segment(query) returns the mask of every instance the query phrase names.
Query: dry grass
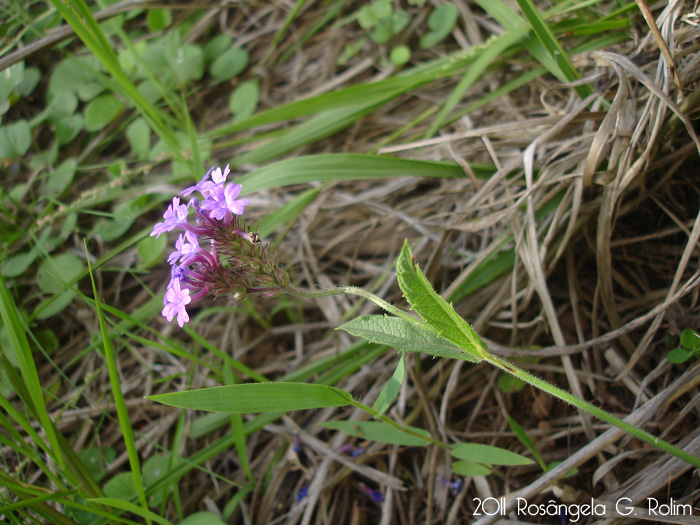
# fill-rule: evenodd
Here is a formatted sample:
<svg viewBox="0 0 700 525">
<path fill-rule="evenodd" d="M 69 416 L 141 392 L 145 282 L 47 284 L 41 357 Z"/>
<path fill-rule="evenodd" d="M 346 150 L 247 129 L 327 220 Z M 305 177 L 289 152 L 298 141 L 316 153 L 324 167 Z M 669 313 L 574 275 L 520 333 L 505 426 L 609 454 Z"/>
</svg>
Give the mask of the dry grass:
<svg viewBox="0 0 700 525">
<path fill-rule="evenodd" d="M 412 178 L 328 184 L 281 241 L 281 252 L 297 283 L 310 287 L 349 284 L 366 287 L 396 304 L 404 305 L 391 270 L 404 238 L 413 243 L 415 256 L 435 286 L 489 342 L 493 352 L 509 356 L 539 376 L 641 426 L 699 455 L 698 366 L 679 367 L 666 362 L 667 336 L 678 336 L 683 328 L 700 328 L 698 305 L 700 223 L 697 138 L 685 112 L 697 111 L 700 35 L 692 5 L 672 3 L 666 10 L 653 10 L 660 33 L 675 60 L 675 70 L 662 60 L 659 44 L 636 13 L 630 39 L 603 52 L 575 54 L 574 62 L 596 94 L 582 101 L 553 77 L 544 76 L 459 118 L 434 139 L 421 139 L 429 121 L 384 145 L 384 139 L 444 99 L 456 83 L 449 79 L 401 97 L 350 128 L 298 153 L 380 151 L 410 158 L 456 161 L 469 177 L 426 181 Z M 427 429 L 448 442 L 475 441 L 524 452 L 506 421 L 512 415 L 527 431 L 546 461 L 565 462 L 545 476 L 536 466 L 505 468 L 486 478 L 470 478 L 459 493 L 451 492 L 440 480 L 451 475 L 449 454 L 435 447 L 407 448 L 364 442 L 320 428 L 318 422 L 360 417 L 350 410 L 332 409 L 288 414 L 249 436 L 248 446 L 256 487 L 240 501 L 230 523 L 433 523 L 455 524 L 473 521 L 474 498 L 521 496 L 533 503 L 545 503 L 554 496 L 565 502 L 614 501 L 624 496 L 643 507 L 648 497 L 694 504 L 698 498 L 698 481 L 688 465 L 624 438 L 589 417 L 529 387 L 512 394 L 498 388 L 498 372 L 487 367 L 411 356 L 409 377 L 391 411 L 392 418 Z M 349 313 L 369 313 L 372 308 L 343 295 L 317 300 L 257 300 L 236 309 L 222 308 L 197 324 L 198 335 L 270 379 L 338 353 L 354 343 L 348 335 L 333 331 Z M 391 70 L 380 64 L 381 52 L 373 48 L 340 72 L 334 59 L 361 30 L 353 24 L 319 34 L 280 64 L 273 64 L 320 15 L 312 1 L 272 56 L 260 63 L 283 20 L 275 7 L 264 3 L 240 6 L 240 12 L 213 7 L 203 27 L 194 27 L 190 39 L 213 26 L 236 27 L 234 38 L 251 46 L 251 62 L 263 76 L 261 104 L 272 106 L 353 83 L 384 78 Z M 101 354 L 83 352 L 97 327 L 93 311 L 77 306 L 67 323 L 52 325 L 63 343 L 54 363 L 67 374 L 59 395 L 63 409 L 59 427 L 77 449 L 93 441 L 120 451 L 109 471 L 117 472 L 128 463 L 110 401 L 109 381 Z M 141 400 L 147 395 L 215 384 L 159 348 L 133 341 L 118 354 L 123 386 L 142 458 L 172 446 L 177 417 L 184 417 L 188 429 L 202 414 L 178 411 Z M 221 451 L 180 480 L 183 512 L 225 507 L 246 479 L 233 449 Z M 387 351 L 347 375 L 339 386 L 372 402 L 393 371 L 395 352 Z M 100 286 L 105 301 L 131 313 L 149 298 L 131 274 L 104 274 Z M 459 110 L 517 76 L 532 60 L 524 54 L 491 70 L 469 93 Z M 482 260 L 514 251 L 515 263 L 473 294 L 461 296 Z M 291 199 L 300 188 L 266 190 L 252 197 L 250 224 Z M 201 106 L 191 109 L 207 130 L 219 123 L 216 104 L 225 105 L 224 92 L 202 91 Z M 468 4 L 457 2 L 476 21 L 454 40 L 464 47 L 485 41 L 489 24 Z M 199 438 L 184 440 L 180 453 L 188 458 L 231 431 L 226 425 Z M 154 290 L 164 287 L 168 269 L 161 267 L 141 278 Z M 472 165 L 493 164 L 497 171 L 488 180 L 474 177 Z M 337 450 L 347 443 L 366 448 L 366 454 L 353 459 Z M 383 489 L 384 502 L 375 504 L 361 486 Z M 240 155 L 248 147 L 234 146 L 217 154 L 222 160 Z M 39 370 L 48 386 L 59 380 L 51 366 Z M 164 323 L 157 327 L 167 336 L 179 329 Z M 300 436 L 301 452 L 292 451 L 294 435 Z M 308 485 L 308 497 L 298 503 L 297 493 Z M 112 262 L 127 265 L 131 252 Z M 555 480 L 576 467 L 575 477 Z M 200 358 L 212 360 L 204 348 Z"/>
</svg>

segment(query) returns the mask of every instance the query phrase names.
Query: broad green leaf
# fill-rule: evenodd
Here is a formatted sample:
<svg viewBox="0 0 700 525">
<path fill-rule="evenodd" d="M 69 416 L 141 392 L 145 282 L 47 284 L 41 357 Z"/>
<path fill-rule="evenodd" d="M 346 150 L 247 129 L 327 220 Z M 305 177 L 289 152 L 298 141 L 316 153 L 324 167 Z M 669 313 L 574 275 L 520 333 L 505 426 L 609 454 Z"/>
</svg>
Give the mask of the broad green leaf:
<svg viewBox="0 0 700 525">
<path fill-rule="evenodd" d="M 166 475 L 170 469 L 170 458 L 163 454 L 154 454 L 145 461 L 142 468 L 143 472 L 143 481 L 145 486 L 150 486 L 157 482 L 162 477 Z M 156 507 L 160 505 L 170 487 L 165 487 L 161 490 L 153 494 L 149 500 L 150 507 Z"/>
<path fill-rule="evenodd" d="M 100 481 L 108 473 L 109 464 L 116 459 L 116 452 L 114 448 L 109 447 L 105 448 L 93 447 L 89 447 L 77 451 L 77 455 L 83 463 L 90 474 L 96 481 Z"/>
<path fill-rule="evenodd" d="M 90 55 L 85 57 L 77 58 L 70 57 L 61 61 L 51 74 L 48 90 L 51 95 L 57 96 L 63 93 L 76 94 L 81 86 L 93 81 L 95 74 L 99 67 L 99 62 L 94 56 Z"/>
<path fill-rule="evenodd" d="M 235 182 L 243 186 L 242 194 L 246 195 L 266 189 L 315 181 L 362 180 L 366 179 L 409 176 L 457 178 L 465 176 L 462 168 L 454 164 L 396 158 L 385 156 L 354 154 L 330 154 L 304 157 L 298 157 L 271 164 L 238 178 Z M 484 176 L 491 171 L 481 172 L 477 167 L 477 176 Z"/>
<path fill-rule="evenodd" d="M 396 317 L 383 315 L 370 315 L 354 319 L 337 328 L 344 330 L 353 335 L 364 338 L 371 342 L 390 346 L 400 351 L 426 353 L 438 357 L 445 357 L 474 362 L 482 360 L 475 356 L 462 350 L 452 342 L 432 332 L 421 324 L 414 324 L 407 320 Z"/>
<path fill-rule="evenodd" d="M 385 412 L 398 395 L 405 378 L 405 368 L 406 354 L 402 353 L 396 368 L 392 376 L 382 390 L 374 403 L 373 408 L 376 412 L 374 417 L 377 418 Z"/>
<path fill-rule="evenodd" d="M 687 361 L 692 356 L 692 352 L 689 351 L 684 348 L 673 348 L 667 355 L 667 360 L 672 363 L 677 364 L 681 364 Z"/>
<path fill-rule="evenodd" d="M 78 97 L 73 93 L 64 92 L 52 97 L 47 109 L 47 116 L 51 122 L 56 122 L 72 114 L 76 111 L 78 104 Z"/>
<path fill-rule="evenodd" d="M 397 66 L 401 66 L 405 64 L 410 60 L 411 56 L 411 51 L 407 46 L 403 45 L 393 47 L 390 53 L 390 60 L 393 64 Z"/>
<path fill-rule="evenodd" d="M 241 83 L 233 92 L 229 99 L 228 108 L 235 117 L 234 122 L 247 118 L 254 112 L 258 102 L 259 92 L 258 82 L 254 80 Z"/>
<path fill-rule="evenodd" d="M 21 275 L 35 260 L 38 254 L 37 250 L 32 248 L 28 251 L 12 255 L 5 260 L 0 271 L 3 276 L 7 278 L 12 278 Z"/>
<path fill-rule="evenodd" d="M 68 253 L 64 253 L 57 256 L 48 258 L 40 265 L 37 277 L 37 284 L 42 291 L 48 294 L 57 295 L 57 297 L 50 297 L 41 302 L 36 309 L 38 319 L 46 319 L 59 313 L 71 303 L 77 293 L 71 289 L 67 289 L 66 285 L 82 274 L 84 267 L 83 261 L 74 255 Z"/>
<path fill-rule="evenodd" d="M 82 114 L 78 113 L 63 118 L 55 123 L 55 133 L 56 139 L 59 145 L 64 145 L 73 141 L 84 127 L 84 119 Z"/>
<path fill-rule="evenodd" d="M 488 476 L 492 471 L 490 468 L 484 465 L 470 461 L 457 461 L 452 463 L 452 470 L 454 474 L 465 476 Z"/>
<path fill-rule="evenodd" d="M 470 325 L 457 314 L 452 306 L 436 293 L 416 263 L 406 241 L 399 256 L 397 263 L 397 278 L 404 295 L 413 308 L 426 322 L 433 329 L 443 337 L 453 342 L 462 349 L 478 358 L 487 352 L 487 347 Z"/>
<path fill-rule="evenodd" d="M 324 427 L 335 430 L 339 430 L 356 437 L 384 443 L 408 446 L 424 446 L 429 444 L 430 435 L 427 431 L 413 427 L 407 427 L 413 432 L 425 437 L 425 438 L 404 432 L 382 421 L 330 421 L 319 424 Z"/>
<path fill-rule="evenodd" d="M 4 159 L 12 159 L 24 156 L 30 147 L 31 141 L 31 133 L 28 122 L 23 119 L 10 124 L 3 124 L 0 128 L 0 162 Z"/>
<path fill-rule="evenodd" d="M 523 389 L 526 384 L 525 382 L 518 378 L 509 374 L 503 374 L 498 377 L 497 384 L 500 390 L 505 393 L 513 393 L 518 392 Z"/>
<path fill-rule="evenodd" d="M 207 42 L 203 51 L 206 62 L 209 63 L 216 59 L 224 53 L 231 47 L 233 40 L 228 34 L 220 33 Z"/>
<path fill-rule="evenodd" d="M 682 346 L 689 350 L 694 351 L 700 349 L 700 336 L 695 330 L 689 329 L 684 329 L 681 334 L 680 340 Z"/>
<path fill-rule="evenodd" d="M 144 238 L 137 243 L 137 253 L 144 267 L 149 268 L 162 261 L 163 259 L 163 253 L 168 243 L 168 239 L 166 235 L 161 235 L 160 237 L 150 236 Z"/>
<path fill-rule="evenodd" d="M 102 129 L 114 120 L 124 109 L 124 105 L 111 94 L 105 94 L 96 98 L 89 103 L 85 110 L 85 128 L 89 131 L 96 131 Z"/>
<path fill-rule="evenodd" d="M 146 160 L 149 156 L 151 136 L 151 129 L 143 118 L 138 118 L 129 125 L 126 130 L 126 136 L 132 151 L 137 158 L 141 160 Z"/>
<path fill-rule="evenodd" d="M 0 102 L 5 101 L 8 99 L 15 89 L 23 80 L 25 72 L 25 65 L 23 61 L 21 61 L 7 68 L 0 72 Z"/>
<path fill-rule="evenodd" d="M 57 199 L 63 192 L 71 183 L 75 175 L 77 167 L 77 160 L 74 158 L 68 158 L 57 167 L 53 172 L 48 175 L 48 180 L 46 186 L 46 195 Z"/>
<path fill-rule="evenodd" d="M 53 257 L 50 257 L 43 261 L 39 269 L 36 282 L 40 289 L 45 293 L 53 294 L 62 292 L 66 289 L 66 285 L 69 284 L 84 271 L 84 264 L 82 260 L 73 254 L 68 253 L 64 253 Z"/>
<path fill-rule="evenodd" d="M 521 455 L 498 447 L 473 443 L 462 443 L 454 445 L 451 452 L 452 456 L 458 459 L 486 464 L 497 465 L 524 465 L 533 464 L 532 460 Z"/>
<path fill-rule="evenodd" d="M 172 21 L 172 14 L 170 9 L 149 9 L 147 17 L 147 25 L 149 32 L 155 33 L 161 31 L 169 26 Z"/>
<path fill-rule="evenodd" d="M 176 54 L 171 60 L 171 66 L 173 75 L 177 86 L 181 87 L 187 84 L 191 81 L 195 81 L 201 79 L 205 69 L 203 53 L 201 47 L 192 44 L 188 44 L 179 48 Z"/>
<path fill-rule="evenodd" d="M 134 478 L 131 474 L 131 472 L 123 472 L 115 476 L 106 483 L 104 487 L 105 496 L 125 501 L 129 501 L 133 498 L 136 498 L 136 489 L 134 486 Z"/>
<path fill-rule="evenodd" d="M 301 383 L 246 383 L 188 391 L 148 396 L 147 399 L 176 407 L 217 412 L 240 413 L 282 412 L 288 411 L 343 406 L 350 404 L 352 397 L 345 391 L 326 385 Z"/>
<path fill-rule="evenodd" d="M 450 3 L 446 3 L 435 9 L 431 14 L 428 20 L 428 24 L 431 31 L 423 35 L 420 40 L 420 47 L 423 49 L 428 49 L 436 45 L 449 35 L 453 30 L 458 19 L 459 13 L 456 7 Z"/>
<path fill-rule="evenodd" d="M 243 71 L 248 64 L 249 57 L 248 53 L 244 48 L 237 47 L 230 48 L 212 62 L 209 68 L 210 73 L 215 80 L 220 81 L 228 80 L 234 77 Z"/>
<path fill-rule="evenodd" d="M 30 67 L 25 69 L 23 78 L 16 86 L 15 91 L 19 94 L 26 97 L 35 89 L 42 77 L 41 71 L 35 67 Z"/>
<path fill-rule="evenodd" d="M 212 512 L 208 511 L 201 511 L 192 514 L 188 516 L 183 520 L 179 522 L 179 525 L 226 525 L 217 515 Z"/>
</svg>

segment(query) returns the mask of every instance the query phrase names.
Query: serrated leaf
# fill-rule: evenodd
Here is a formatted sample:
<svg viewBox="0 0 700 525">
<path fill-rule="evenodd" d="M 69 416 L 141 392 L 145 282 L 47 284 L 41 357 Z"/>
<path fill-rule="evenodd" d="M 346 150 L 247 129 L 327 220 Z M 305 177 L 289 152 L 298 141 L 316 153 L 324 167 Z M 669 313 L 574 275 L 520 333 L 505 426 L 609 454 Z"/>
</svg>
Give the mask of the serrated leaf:
<svg viewBox="0 0 700 525">
<path fill-rule="evenodd" d="M 248 63 L 249 57 L 248 53 L 245 49 L 238 47 L 232 47 L 226 51 L 212 62 L 209 69 L 210 73 L 215 80 L 220 81 L 224 81 L 233 78 L 244 70 Z"/>
<path fill-rule="evenodd" d="M 470 325 L 457 314 L 452 306 L 436 293 L 414 260 L 406 240 L 397 261 L 397 278 L 404 295 L 413 308 L 426 322 L 433 329 L 444 338 L 449 340 L 479 360 L 487 351 L 487 347 Z"/>
<path fill-rule="evenodd" d="M 457 461 L 452 464 L 452 469 L 453 473 L 462 476 L 488 476 L 492 471 L 489 467 L 470 461 Z"/>
<path fill-rule="evenodd" d="M 338 327 L 353 335 L 364 338 L 373 343 L 384 344 L 401 351 L 426 353 L 438 357 L 445 357 L 473 362 L 479 362 L 480 358 L 462 350 L 452 342 L 432 332 L 422 325 L 412 323 L 407 320 L 396 317 L 383 315 L 372 315 L 356 318 Z"/>
<path fill-rule="evenodd" d="M 458 459 L 486 464 L 497 465 L 526 465 L 534 463 L 531 459 L 516 453 L 497 447 L 487 445 L 472 443 L 460 443 L 454 445 L 451 452 L 452 456 Z"/>
<path fill-rule="evenodd" d="M 341 390 L 327 385 L 300 383 L 246 383 L 188 391 L 148 396 L 147 399 L 175 407 L 229 413 L 252 413 L 275 412 L 344 406 L 350 404 L 351 395 Z"/>
<path fill-rule="evenodd" d="M 350 435 L 360 438 L 390 444 L 409 446 L 424 446 L 429 444 L 430 435 L 427 431 L 413 427 L 407 427 L 412 431 L 426 437 L 425 438 L 404 432 L 382 421 L 327 421 L 319 424 L 325 428 L 340 430 Z"/>
<path fill-rule="evenodd" d="M 124 109 L 124 105 L 111 94 L 105 94 L 96 98 L 90 102 L 85 110 L 85 128 L 89 131 L 96 131 L 102 129 L 115 119 Z"/>
<path fill-rule="evenodd" d="M 24 156 L 28 150 L 31 143 L 31 133 L 28 122 L 23 119 L 11 124 L 3 124 L 0 128 L 0 161 L 4 159 L 12 159 Z"/>
<path fill-rule="evenodd" d="M 377 418 L 385 412 L 398 395 L 405 378 L 405 366 L 406 354 L 402 353 L 396 368 L 391 378 L 383 388 L 376 400 L 372 409 L 376 411 L 375 418 Z"/>
</svg>

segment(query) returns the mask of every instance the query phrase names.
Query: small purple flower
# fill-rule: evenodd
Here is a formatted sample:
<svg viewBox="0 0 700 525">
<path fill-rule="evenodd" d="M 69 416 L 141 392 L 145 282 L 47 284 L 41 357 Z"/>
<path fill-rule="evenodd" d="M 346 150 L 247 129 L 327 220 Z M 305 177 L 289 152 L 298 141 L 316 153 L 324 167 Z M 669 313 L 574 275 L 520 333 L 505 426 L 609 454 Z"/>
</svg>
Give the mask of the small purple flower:
<svg viewBox="0 0 700 525">
<path fill-rule="evenodd" d="M 201 203 L 201 208 L 210 211 L 209 216 L 211 219 L 221 220 L 229 214 L 242 215 L 245 207 L 250 201 L 246 199 L 235 200 L 242 188 L 241 185 L 230 183 L 224 186 L 223 184 L 214 186 L 209 192 L 209 196 L 205 201 Z"/>
<path fill-rule="evenodd" d="M 186 311 L 185 306 L 191 302 L 191 298 L 189 295 L 189 289 L 181 289 L 181 282 L 179 278 L 173 278 L 168 285 L 165 296 L 166 303 L 162 311 L 162 315 L 171 322 L 177 313 L 177 322 L 181 328 L 189 321 L 189 317 Z"/>
<path fill-rule="evenodd" d="M 354 458 L 358 457 L 365 453 L 365 449 L 361 447 L 356 447 L 350 444 L 346 444 L 341 447 L 338 451 L 340 453 L 345 453 Z"/>
<path fill-rule="evenodd" d="M 303 485 L 299 490 L 296 497 L 296 502 L 300 502 L 307 497 L 308 493 L 308 485 Z"/>
<path fill-rule="evenodd" d="M 294 433 L 294 440 L 293 451 L 298 454 L 302 451 L 301 443 L 300 441 L 300 437 L 298 433 Z"/>
<path fill-rule="evenodd" d="M 158 237 L 163 233 L 170 231 L 186 223 L 187 220 L 188 206 L 184 204 L 180 204 L 180 200 L 178 197 L 174 197 L 172 202 L 166 211 L 163 216 L 165 220 L 156 224 L 153 229 L 150 235 Z"/>
<path fill-rule="evenodd" d="M 366 494 L 370 496 L 373 501 L 378 504 L 383 502 L 384 500 L 382 492 L 379 490 L 375 490 L 368 486 L 363 483 L 362 482 L 361 487 Z"/>
<path fill-rule="evenodd" d="M 185 197 L 196 191 L 198 191 L 206 198 L 211 190 L 217 185 L 223 184 L 226 180 L 230 172 L 229 165 L 227 165 L 223 172 L 220 167 L 210 168 L 201 181 L 195 185 L 187 188 L 179 194 Z M 210 182 L 209 177 L 211 173 L 212 180 Z"/>
<path fill-rule="evenodd" d="M 459 492 L 461 489 L 463 485 L 463 480 L 459 479 L 455 480 L 454 482 L 450 482 L 448 478 L 442 476 L 441 480 L 443 484 L 449 488 L 453 489 L 455 492 Z"/>
<path fill-rule="evenodd" d="M 184 235 L 180 234 L 175 244 L 176 250 L 167 258 L 170 265 L 175 265 L 180 257 L 185 258 L 196 253 L 199 249 L 197 236 L 187 230 Z"/>
</svg>

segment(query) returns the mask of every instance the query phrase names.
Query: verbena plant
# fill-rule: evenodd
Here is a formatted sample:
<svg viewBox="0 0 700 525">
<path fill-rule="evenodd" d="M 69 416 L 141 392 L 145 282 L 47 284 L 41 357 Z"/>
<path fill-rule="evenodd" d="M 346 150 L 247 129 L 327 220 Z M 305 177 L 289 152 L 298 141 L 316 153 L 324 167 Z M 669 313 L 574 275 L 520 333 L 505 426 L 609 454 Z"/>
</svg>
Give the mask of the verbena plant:
<svg viewBox="0 0 700 525">
<path fill-rule="evenodd" d="M 477 363 L 484 361 L 551 395 L 587 412 L 653 446 L 700 468 L 700 459 L 515 366 L 491 353 L 478 335 L 433 288 L 416 263 L 406 241 L 396 263 L 397 281 L 406 299 L 417 317 L 361 288 L 346 286 L 325 290 L 302 290 L 291 285 L 286 270 L 256 232 L 252 232 L 238 221 L 249 200 L 237 198 L 241 191 L 241 185 L 226 181 L 230 168 L 224 168 L 212 168 L 199 183 L 184 190 L 181 195 L 186 197 L 197 190 L 203 199 L 192 198 L 186 206 L 176 196 L 164 215 L 164 220 L 156 224 L 151 234 L 157 236 L 176 229 L 184 231 L 178 237 L 175 250 L 168 259 L 172 266 L 171 279 L 167 288 L 162 314 L 171 322 L 175 317 L 181 328 L 188 320 L 187 305 L 209 294 L 240 300 L 252 293 L 270 297 L 283 293 L 301 297 L 322 297 L 341 293 L 360 296 L 371 301 L 389 314 L 360 317 L 338 327 L 353 335 L 394 348 L 400 352 L 398 367 L 372 407 L 357 401 L 350 393 L 329 385 L 283 382 L 269 382 L 232 385 L 150 396 L 151 400 L 182 408 L 234 413 L 280 412 L 295 410 L 351 405 L 364 411 L 377 420 L 373 422 L 351 421 L 324 423 L 328 427 L 342 430 L 352 435 L 389 443 L 408 445 L 426 445 L 431 443 L 449 450 L 459 461 L 453 463 L 454 472 L 463 475 L 483 475 L 490 472 L 489 464 L 526 464 L 532 461 L 509 451 L 473 444 L 449 445 L 433 438 L 423 430 L 399 424 L 384 414 L 397 396 L 405 377 L 405 352 L 418 352 Z"/>
</svg>

